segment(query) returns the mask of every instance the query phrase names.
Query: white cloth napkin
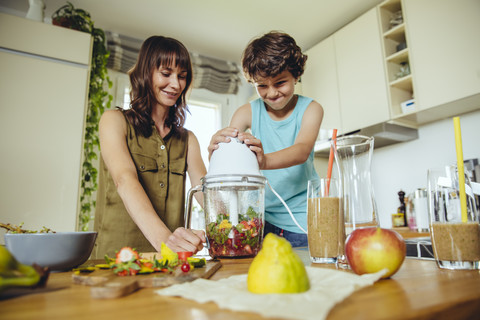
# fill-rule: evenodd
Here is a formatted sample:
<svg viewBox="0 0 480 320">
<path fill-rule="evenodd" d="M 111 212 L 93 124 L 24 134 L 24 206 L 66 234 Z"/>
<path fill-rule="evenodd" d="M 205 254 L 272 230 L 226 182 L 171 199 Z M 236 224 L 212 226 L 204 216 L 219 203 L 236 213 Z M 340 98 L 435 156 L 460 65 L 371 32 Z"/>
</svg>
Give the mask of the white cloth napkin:
<svg viewBox="0 0 480 320">
<path fill-rule="evenodd" d="M 200 279 L 187 283 L 178 284 L 156 291 L 158 295 L 177 296 L 196 301 L 200 303 L 215 302 L 219 307 L 236 311 L 256 312 L 265 317 L 275 317 L 291 319 L 314 320 L 325 319 L 331 309 L 355 291 L 361 288 L 371 285 L 382 277 L 385 271 L 359 276 L 349 272 L 322 268 L 306 267 L 311 287 L 309 291 L 297 294 L 258 294 L 250 293 L 247 288 L 247 274 L 237 275 L 216 281 Z"/>
</svg>

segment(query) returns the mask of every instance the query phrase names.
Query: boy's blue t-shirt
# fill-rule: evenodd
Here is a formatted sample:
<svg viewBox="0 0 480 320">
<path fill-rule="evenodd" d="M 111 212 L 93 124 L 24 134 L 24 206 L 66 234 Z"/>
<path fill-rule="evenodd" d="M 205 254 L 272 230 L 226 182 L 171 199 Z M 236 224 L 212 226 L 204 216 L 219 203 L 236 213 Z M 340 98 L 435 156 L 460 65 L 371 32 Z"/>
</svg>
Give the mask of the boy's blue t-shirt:
<svg viewBox="0 0 480 320">
<path fill-rule="evenodd" d="M 252 114 L 251 132 L 257 138 L 261 140 L 265 154 L 281 150 L 293 145 L 300 129 L 304 112 L 313 99 L 298 95 L 297 103 L 291 115 L 286 119 L 279 121 L 272 120 L 266 110 L 264 103 L 260 98 L 250 102 Z M 273 188 L 282 198 L 287 204 L 299 224 L 307 231 L 307 185 L 309 179 L 319 178 L 314 167 L 314 152 L 312 150 L 306 162 L 302 164 L 282 169 L 268 170 L 263 170 L 262 173 L 266 177 Z M 274 193 L 266 185 L 265 190 L 265 217 L 268 222 L 278 227 L 292 232 L 303 233 L 296 225 L 290 216 L 287 210 Z"/>
</svg>

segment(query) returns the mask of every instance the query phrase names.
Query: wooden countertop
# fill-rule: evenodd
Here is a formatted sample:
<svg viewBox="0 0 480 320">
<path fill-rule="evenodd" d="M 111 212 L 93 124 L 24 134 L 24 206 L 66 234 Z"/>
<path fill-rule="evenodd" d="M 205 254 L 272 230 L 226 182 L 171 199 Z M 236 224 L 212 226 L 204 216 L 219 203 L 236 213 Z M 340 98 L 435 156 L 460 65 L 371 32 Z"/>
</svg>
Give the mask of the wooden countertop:
<svg viewBox="0 0 480 320">
<path fill-rule="evenodd" d="M 392 229 L 397 232 L 405 239 L 410 238 L 429 237 L 430 237 L 430 233 L 428 232 L 419 232 L 409 229 L 409 227 L 396 227 Z"/>
<path fill-rule="evenodd" d="M 339 319 L 478 319 L 480 315 L 480 271 L 453 271 L 439 269 L 433 260 L 422 260 L 407 258 L 399 271 L 391 279 L 381 280 L 371 286 L 359 290 L 334 307 L 328 316 L 328 320 Z M 213 303 L 200 304 L 186 299 L 160 296 L 155 294 L 153 288 L 141 289 L 128 296 L 116 299 L 94 299 L 90 297 L 90 287 L 72 284 L 72 272 L 51 273 L 46 288 L 33 290 L 15 297 L 15 290 L 9 296 L 8 291 L 0 296 L 0 319 L 114 319 L 221 319 L 242 320 L 265 319 L 254 313 L 238 312 L 220 309 Z M 212 281 L 233 275 L 246 273 L 252 259 L 224 259 L 222 268 L 213 276 Z M 296 249 L 302 259 L 309 266 L 308 251 L 304 249 Z"/>
</svg>

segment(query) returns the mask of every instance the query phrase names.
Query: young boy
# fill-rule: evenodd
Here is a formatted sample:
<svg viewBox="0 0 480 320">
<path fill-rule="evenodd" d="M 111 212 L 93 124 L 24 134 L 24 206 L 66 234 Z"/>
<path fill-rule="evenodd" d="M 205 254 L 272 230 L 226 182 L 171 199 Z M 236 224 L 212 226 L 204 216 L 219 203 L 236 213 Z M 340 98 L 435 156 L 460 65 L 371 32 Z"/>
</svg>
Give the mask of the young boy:
<svg viewBox="0 0 480 320">
<path fill-rule="evenodd" d="M 265 235 L 270 232 L 283 236 L 295 247 L 307 245 L 307 236 L 304 232 L 307 228 L 307 180 L 318 177 L 313 164 L 313 149 L 323 117 L 323 109 L 320 104 L 307 97 L 294 94 L 295 85 L 303 73 L 307 56 L 303 54 L 293 38 L 287 34 L 278 32 L 270 32 L 250 42 L 243 53 L 242 66 L 246 79 L 255 85 L 259 98 L 238 108 L 231 119 L 230 126 L 219 131 L 213 136 L 209 148 L 210 155 L 217 148 L 219 142 L 228 142 L 230 138 L 238 136 L 239 140 L 247 144 L 256 154 L 260 169 L 274 189 L 285 201 L 302 229 L 297 226 L 279 199 L 267 187 L 265 194 Z M 251 134 L 246 132 L 247 128 L 251 130 Z"/>
</svg>

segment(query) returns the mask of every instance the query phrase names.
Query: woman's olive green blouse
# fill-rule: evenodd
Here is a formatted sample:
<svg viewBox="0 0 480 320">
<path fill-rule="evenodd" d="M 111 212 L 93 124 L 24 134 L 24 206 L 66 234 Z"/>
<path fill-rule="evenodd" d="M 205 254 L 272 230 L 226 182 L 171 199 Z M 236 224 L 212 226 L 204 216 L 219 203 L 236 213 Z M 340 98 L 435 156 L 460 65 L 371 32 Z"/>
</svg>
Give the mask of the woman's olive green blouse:
<svg viewBox="0 0 480 320">
<path fill-rule="evenodd" d="M 180 132 L 170 133 L 163 139 L 154 126 L 152 136 L 147 138 L 136 134 L 134 129 L 126 118 L 127 126 L 127 145 L 136 167 L 139 180 L 151 202 L 157 214 L 172 232 L 179 227 L 184 226 L 184 214 L 186 161 L 188 142 L 188 130 L 184 129 Z M 155 250 L 131 218 L 118 194 L 113 180 L 101 157 L 100 162 L 99 182 L 97 194 L 97 200 L 94 224 L 94 230 L 98 232 L 93 257 L 99 259 L 106 255 L 114 258 L 115 252 L 126 246 L 134 248 L 141 252 L 151 252 Z"/>
</svg>

